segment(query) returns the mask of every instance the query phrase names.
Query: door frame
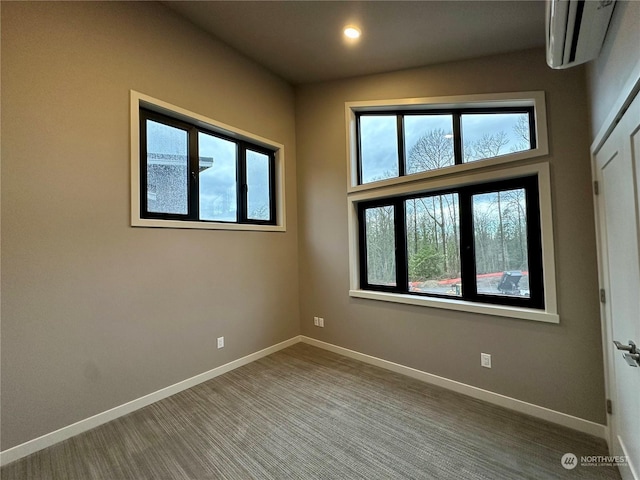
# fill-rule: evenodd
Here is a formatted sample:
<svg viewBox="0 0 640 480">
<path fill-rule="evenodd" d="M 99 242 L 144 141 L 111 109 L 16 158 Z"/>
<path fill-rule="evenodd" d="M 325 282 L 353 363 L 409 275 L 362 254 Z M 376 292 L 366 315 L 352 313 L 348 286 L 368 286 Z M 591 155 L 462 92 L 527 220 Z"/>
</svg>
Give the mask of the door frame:
<svg viewBox="0 0 640 480">
<path fill-rule="evenodd" d="M 640 61 L 638 61 L 632 70 L 631 74 L 613 105 L 603 125 L 596 136 L 590 148 L 592 181 L 594 185 L 598 178 L 597 173 L 596 155 L 603 146 L 635 97 L 640 94 Z M 611 399 L 616 405 L 614 378 L 610 378 L 610 372 L 613 365 L 615 352 L 612 347 L 613 341 L 610 334 L 611 326 L 606 303 L 600 302 L 600 309 L 602 345 L 603 349 L 604 373 L 606 399 Z M 608 264 L 602 253 L 607 246 L 606 241 L 601 231 L 601 214 L 600 209 L 604 207 L 598 200 L 595 187 L 592 191 L 593 198 L 597 254 L 598 280 L 599 288 L 609 292 L 609 285 Z M 605 434 L 610 452 L 613 443 L 611 424 L 612 420 L 611 414 L 607 413 L 607 422 L 605 426 Z"/>
</svg>

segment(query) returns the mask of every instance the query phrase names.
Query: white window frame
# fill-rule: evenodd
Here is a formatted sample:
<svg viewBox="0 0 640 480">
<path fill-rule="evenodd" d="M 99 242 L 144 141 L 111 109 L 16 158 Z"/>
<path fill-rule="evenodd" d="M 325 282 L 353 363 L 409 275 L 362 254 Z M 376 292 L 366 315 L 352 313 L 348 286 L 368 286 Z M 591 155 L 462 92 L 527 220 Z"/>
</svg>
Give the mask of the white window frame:
<svg viewBox="0 0 640 480">
<path fill-rule="evenodd" d="M 551 323 L 560 323 L 557 302 L 550 171 L 548 162 L 522 164 L 524 160 L 548 155 L 547 125 L 544 92 L 526 92 L 520 93 L 372 101 L 368 102 L 345 102 L 346 113 L 348 177 L 347 192 L 348 216 L 350 285 L 349 296 L 354 297 L 382 301 Z M 538 182 L 545 308 L 538 309 L 479 303 L 453 299 L 374 291 L 360 289 L 358 207 L 360 202 L 418 192 L 429 192 L 472 184 L 522 177 L 536 174 Z M 505 106 L 533 106 L 536 123 L 536 148 L 485 160 L 359 185 L 357 183 L 358 161 L 356 143 L 356 113 L 362 111 L 377 111 L 419 108 L 419 110 L 468 107 L 501 107 Z"/>
<path fill-rule="evenodd" d="M 131 227 L 149 227 L 216 230 L 267 231 L 282 232 L 286 231 L 285 184 L 285 162 L 284 145 L 171 104 L 136 91 L 130 90 L 130 117 L 131 149 L 130 153 L 131 181 Z M 275 169 L 276 225 L 245 224 L 203 221 L 188 221 L 141 218 L 140 191 L 140 108 L 144 108 L 182 120 L 221 134 L 253 143 L 275 151 Z"/>
</svg>

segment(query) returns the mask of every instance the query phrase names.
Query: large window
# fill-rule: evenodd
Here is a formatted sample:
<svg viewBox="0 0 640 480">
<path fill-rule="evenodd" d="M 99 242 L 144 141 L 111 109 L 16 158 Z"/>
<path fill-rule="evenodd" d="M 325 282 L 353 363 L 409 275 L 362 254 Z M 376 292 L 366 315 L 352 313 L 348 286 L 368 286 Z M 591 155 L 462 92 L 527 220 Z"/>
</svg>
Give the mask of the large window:
<svg viewBox="0 0 640 480">
<path fill-rule="evenodd" d="M 544 303 L 537 177 L 526 177 L 517 179 L 485 183 L 441 191 L 393 197 L 358 203 L 361 287 L 365 289 L 543 309 Z"/>
<path fill-rule="evenodd" d="M 351 295 L 356 297 L 552 322 L 558 322 L 556 299 L 549 169 L 547 163 L 516 163 L 523 160 L 548 154 L 544 94 L 539 91 L 510 95 L 505 94 L 431 99 L 347 103 L 347 128 L 349 160 L 350 247 Z"/>
</svg>

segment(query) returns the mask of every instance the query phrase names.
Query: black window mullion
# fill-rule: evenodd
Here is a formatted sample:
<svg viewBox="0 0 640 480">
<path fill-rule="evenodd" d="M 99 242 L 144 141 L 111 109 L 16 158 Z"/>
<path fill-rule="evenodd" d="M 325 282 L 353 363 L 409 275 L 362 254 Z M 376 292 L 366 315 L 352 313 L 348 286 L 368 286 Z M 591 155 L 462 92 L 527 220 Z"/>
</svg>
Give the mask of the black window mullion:
<svg viewBox="0 0 640 480">
<path fill-rule="evenodd" d="M 533 106 L 528 110 L 529 126 L 529 130 L 530 148 L 533 149 L 537 148 L 536 129 L 536 125 L 534 111 Z"/>
<path fill-rule="evenodd" d="M 543 268 L 542 246 L 541 237 L 541 223 L 539 207 L 539 193 L 538 178 L 532 177 L 527 180 L 525 188 L 525 195 L 527 207 L 526 211 L 527 231 L 527 250 L 529 271 L 530 297 L 534 308 L 544 308 L 544 291 Z"/>
<path fill-rule="evenodd" d="M 405 199 L 401 197 L 396 199 L 394 203 L 394 231 L 395 235 L 396 285 L 399 292 L 408 293 L 408 262 L 407 251 L 406 228 Z"/>
<path fill-rule="evenodd" d="M 188 133 L 189 139 L 188 143 L 189 165 L 188 188 L 187 192 L 188 202 L 188 218 L 192 220 L 199 220 L 199 154 L 198 131 L 196 128 L 190 128 Z"/>
<path fill-rule="evenodd" d="M 276 185 L 275 162 L 275 154 L 270 152 L 269 157 L 269 193 L 270 197 L 269 201 L 270 207 L 269 223 L 276 223 Z"/>
<path fill-rule="evenodd" d="M 453 131 L 454 153 L 454 162 L 456 165 L 464 163 L 463 162 L 462 135 L 461 130 L 461 116 L 460 112 L 452 112 L 453 122 Z"/>
<path fill-rule="evenodd" d="M 401 177 L 406 175 L 405 168 L 405 152 L 404 129 L 404 115 L 400 114 L 397 117 L 397 136 L 398 158 L 398 168 L 399 176 Z"/>
<path fill-rule="evenodd" d="M 361 115 L 357 115 L 356 120 L 356 139 L 357 137 L 356 146 L 357 169 L 357 184 L 360 185 L 362 184 L 362 162 L 361 131 Z"/>
<path fill-rule="evenodd" d="M 141 214 L 147 214 L 148 212 L 147 190 L 148 186 L 147 152 L 147 129 L 146 127 L 147 117 L 142 110 L 139 117 L 140 123 L 140 206 Z"/>
<path fill-rule="evenodd" d="M 246 181 L 246 145 L 242 142 L 238 142 L 237 157 L 236 163 L 237 169 L 237 199 L 238 223 L 246 223 L 248 214 L 247 211 L 247 190 L 248 192 Z"/>
<path fill-rule="evenodd" d="M 363 204 L 359 204 L 357 213 L 358 219 L 359 250 L 359 268 L 360 288 L 365 289 L 370 288 L 368 281 L 367 262 L 366 230 L 366 220 L 365 215 L 366 209 Z"/>
<path fill-rule="evenodd" d="M 471 192 L 467 189 L 462 189 L 458 192 L 459 206 L 460 251 L 462 294 L 462 298 L 466 300 L 471 300 L 476 298 L 477 294 L 476 275 L 475 254 L 472 204 L 471 197 Z"/>
</svg>

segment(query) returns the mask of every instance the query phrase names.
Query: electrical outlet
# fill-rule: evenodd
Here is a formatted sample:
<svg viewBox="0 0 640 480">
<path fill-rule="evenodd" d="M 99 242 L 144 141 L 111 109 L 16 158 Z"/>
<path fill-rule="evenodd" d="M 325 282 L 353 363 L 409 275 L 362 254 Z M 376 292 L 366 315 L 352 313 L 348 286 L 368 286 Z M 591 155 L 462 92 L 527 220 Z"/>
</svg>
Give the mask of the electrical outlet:
<svg viewBox="0 0 640 480">
<path fill-rule="evenodd" d="M 224 337 L 218 337 L 217 340 L 217 348 L 220 349 L 224 347 Z"/>
<path fill-rule="evenodd" d="M 487 368 L 492 368 L 491 365 L 491 354 L 481 353 L 481 366 Z"/>
<path fill-rule="evenodd" d="M 319 318 L 316 316 L 315 315 L 313 319 L 314 323 L 314 326 L 319 326 Z"/>
<path fill-rule="evenodd" d="M 318 326 L 324 328 L 324 318 L 320 317 L 318 319 Z"/>
</svg>

